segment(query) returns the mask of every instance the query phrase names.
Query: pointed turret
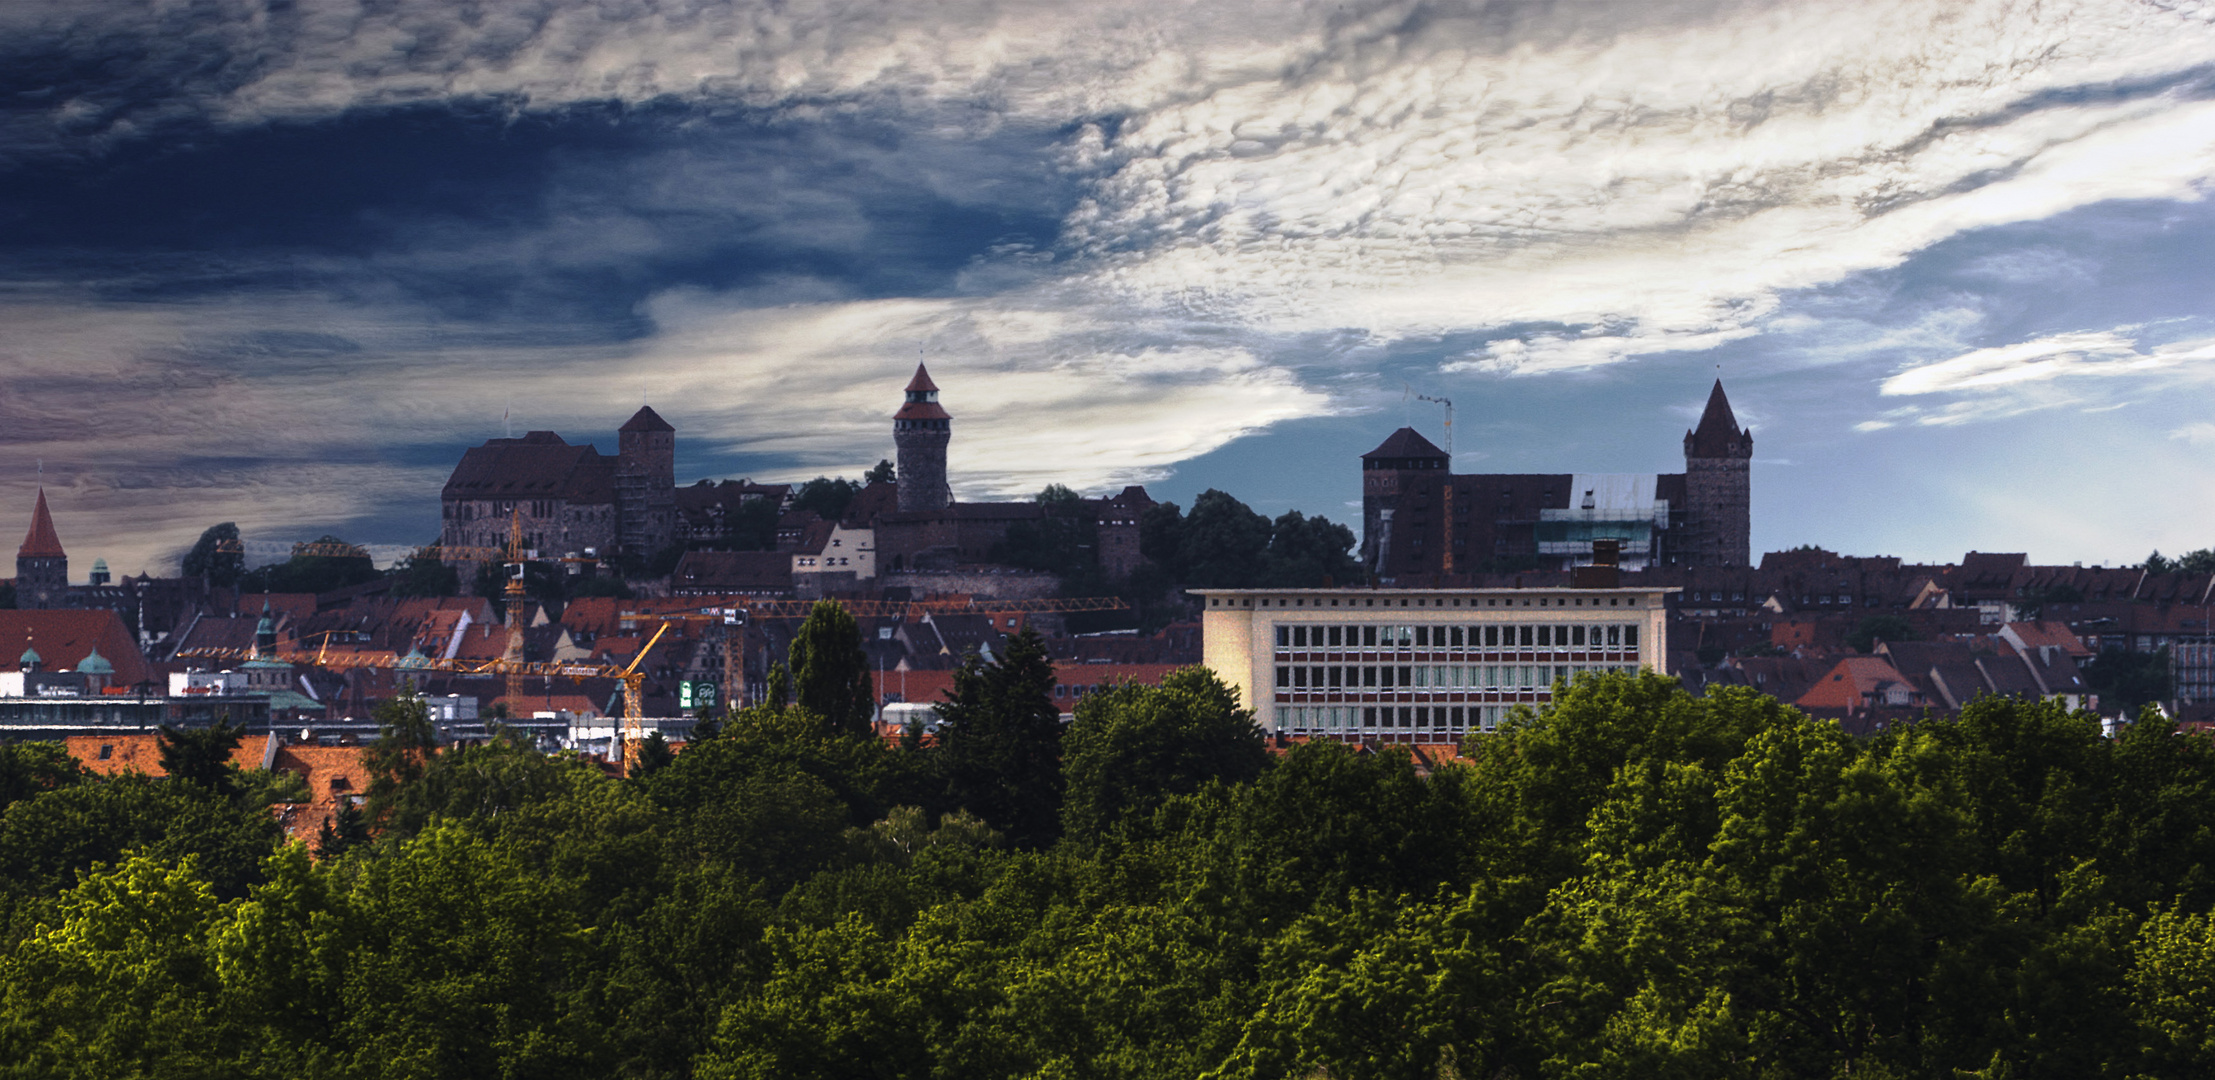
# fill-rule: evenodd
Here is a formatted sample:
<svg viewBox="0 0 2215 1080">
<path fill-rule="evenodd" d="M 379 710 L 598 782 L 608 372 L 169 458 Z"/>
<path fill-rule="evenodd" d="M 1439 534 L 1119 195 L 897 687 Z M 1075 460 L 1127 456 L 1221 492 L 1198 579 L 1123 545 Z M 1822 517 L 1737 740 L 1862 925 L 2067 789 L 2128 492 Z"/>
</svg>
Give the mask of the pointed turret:
<svg viewBox="0 0 2215 1080">
<path fill-rule="evenodd" d="M 59 539 L 52 520 L 42 486 L 38 491 L 32 523 L 19 550 L 19 558 L 29 557 L 46 558 L 66 558 L 66 554 Z"/>
<path fill-rule="evenodd" d="M 54 525 L 42 487 L 38 491 L 32 522 L 16 559 L 17 606 L 24 609 L 39 610 L 65 607 L 68 586 L 67 558 Z"/>
<path fill-rule="evenodd" d="M 1752 440 L 1749 432 L 1739 428 L 1719 378 L 1713 385 L 1710 397 L 1696 428 L 1688 432 L 1685 441 L 1686 457 L 1720 458 L 1729 457 L 1750 457 Z"/>
</svg>

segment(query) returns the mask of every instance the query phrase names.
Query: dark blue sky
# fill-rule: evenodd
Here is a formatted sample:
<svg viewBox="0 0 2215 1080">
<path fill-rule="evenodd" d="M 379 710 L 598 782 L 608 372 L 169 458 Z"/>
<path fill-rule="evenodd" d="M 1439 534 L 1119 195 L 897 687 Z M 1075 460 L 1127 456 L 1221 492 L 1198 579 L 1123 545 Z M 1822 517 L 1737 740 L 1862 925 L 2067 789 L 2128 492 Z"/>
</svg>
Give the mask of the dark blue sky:
<svg viewBox="0 0 2215 1080">
<path fill-rule="evenodd" d="M 1357 457 L 1406 420 L 1443 442 L 1439 408 L 1405 402 L 1411 392 L 1453 398 L 1463 471 L 1678 471 L 1681 438 L 1718 373 L 1756 437 L 1755 542 L 1946 560 L 1969 548 L 2027 550 L 2041 560 L 2125 561 L 2215 543 L 2215 425 L 2203 403 L 2215 364 L 2210 27 L 2180 15 L 2103 5 L 1908 4 L 1881 22 L 1850 6 L 1776 4 L 1255 5 L 860 3 L 809 9 L 739 4 L 252 4 L 204 5 L 10 5 L 0 16 L 0 345 L 15 375 L 0 392 L 1 499 L 26 513 L 41 470 L 72 552 L 157 571 L 207 523 L 236 519 L 252 538 L 417 542 L 435 533 L 438 485 L 462 448 L 513 425 L 601 443 L 643 399 L 679 426 L 680 477 L 852 475 L 890 452 L 888 416 L 915 361 L 928 361 L 956 418 L 954 483 L 968 497 L 1139 483 L 1177 502 L 1222 487 L 1262 510 L 1352 518 Z"/>
</svg>

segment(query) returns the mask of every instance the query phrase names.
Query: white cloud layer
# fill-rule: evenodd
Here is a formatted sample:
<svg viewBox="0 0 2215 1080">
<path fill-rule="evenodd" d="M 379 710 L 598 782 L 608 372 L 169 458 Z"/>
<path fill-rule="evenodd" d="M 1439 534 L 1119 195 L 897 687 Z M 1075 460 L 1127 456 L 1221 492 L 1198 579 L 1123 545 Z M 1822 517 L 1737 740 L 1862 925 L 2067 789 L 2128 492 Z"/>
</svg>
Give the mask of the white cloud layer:
<svg viewBox="0 0 2215 1080">
<path fill-rule="evenodd" d="M 793 123 L 855 115 L 958 143 L 1014 127 L 1057 135 L 1051 164 L 1081 190 L 1054 257 L 1008 276 L 971 275 L 972 296 L 765 305 L 762 297 L 674 291 L 649 304 L 652 333 L 637 343 L 532 348 L 450 334 L 438 318 L 374 297 L 345 304 L 292 296 L 164 307 L 10 299 L 0 438 L 88 475 L 84 500 L 149 554 L 215 520 L 338 520 L 438 471 L 374 464 L 376 448 L 404 435 L 449 440 L 507 401 L 522 415 L 576 416 L 577 401 L 630 402 L 643 387 L 692 436 L 850 471 L 886 454 L 885 406 L 919 354 L 934 366 L 957 418 L 954 478 L 965 494 L 1029 492 L 1052 480 L 1094 488 L 1147 479 L 1243 434 L 1343 407 L 1271 350 L 1301 335 L 1345 334 L 1373 344 L 1459 333 L 1492 340 L 1444 363 L 1446 373 L 1543 374 L 1790 332 L 1780 297 L 1901 261 L 1963 231 L 2033 220 L 2113 199 L 2200 200 L 2215 174 L 2215 101 L 2208 100 L 2215 15 L 2190 5 L 1945 0 L 1748 4 L 1087 3 L 883 0 L 791 5 L 622 0 L 455 5 L 444 0 L 126 5 L 53 2 L 0 5 L 0 37 L 74 55 L 118 47 L 138 58 L 134 78 L 55 93 L 50 109 L 11 112 L 0 148 L 9 159 L 94 151 L 184 116 L 244 127 L 408 104 L 489 99 L 521 112 L 600 102 L 685 105 L 705 124 L 742 109 Z M 1884 394 L 1956 400 L 1901 408 L 1860 426 L 1943 425 L 2084 401 L 2072 387 L 2197 371 L 2209 343 L 2145 345 L 2128 329 L 2061 334 L 1962 354 L 1890 375 Z M 544 264 L 657 239 L 645 231 L 559 214 L 539 232 L 467 237 L 452 260 Z M 148 522 L 116 476 L 207 490 L 191 521 Z M 712 162 L 636 182 L 672 205 L 731 198 Z M 133 463 L 209 457 L 266 427 L 252 463 L 160 480 Z M 282 462 L 354 456 L 363 477 L 303 518 L 311 471 Z M 2082 272 L 2058 256 L 1990 263 L 1999 280 Z M 782 195 L 796 217 L 835 201 L 798 189 Z M 319 353 L 319 334 L 359 350 Z"/>
</svg>

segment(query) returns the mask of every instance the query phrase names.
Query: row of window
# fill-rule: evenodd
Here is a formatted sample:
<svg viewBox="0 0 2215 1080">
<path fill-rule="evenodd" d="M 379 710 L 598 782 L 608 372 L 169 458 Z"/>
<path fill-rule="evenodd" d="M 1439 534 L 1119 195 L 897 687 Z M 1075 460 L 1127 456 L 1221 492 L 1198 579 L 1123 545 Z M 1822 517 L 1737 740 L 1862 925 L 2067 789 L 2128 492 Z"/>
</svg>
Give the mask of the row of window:
<svg viewBox="0 0 2215 1080">
<path fill-rule="evenodd" d="M 1368 649 L 1537 647 L 1542 648 L 1610 647 L 1637 648 L 1639 637 L 1639 624 L 1446 625 L 1277 625 L 1275 646 L 1279 649 L 1318 649 L 1357 648 Z"/>
<path fill-rule="evenodd" d="M 1550 687 L 1556 679 L 1572 679 L 1581 672 L 1629 672 L 1637 670 L 1637 665 L 1607 664 L 1487 664 L 1477 665 L 1281 665 L 1276 668 L 1276 691 L 1393 689 L 1458 690 L 1530 689 Z"/>
<path fill-rule="evenodd" d="M 1495 731 L 1513 705 L 1476 705 L 1472 706 L 1342 706 L 1281 707 L 1276 710 L 1276 730 L 1292 734 L 1367 734 L 1391 732 L 1463 734 L 1471 730 Z"/>
</svg>

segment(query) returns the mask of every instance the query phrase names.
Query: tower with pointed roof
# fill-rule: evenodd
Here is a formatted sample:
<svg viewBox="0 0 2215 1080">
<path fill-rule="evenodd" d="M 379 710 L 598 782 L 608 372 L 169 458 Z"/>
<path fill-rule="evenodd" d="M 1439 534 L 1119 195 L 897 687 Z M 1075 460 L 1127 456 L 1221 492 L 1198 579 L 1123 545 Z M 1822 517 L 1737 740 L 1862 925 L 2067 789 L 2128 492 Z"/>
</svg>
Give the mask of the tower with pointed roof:
<svg viewBox="0 0 2215 1080">
<path fill-rule="evenodd" d="M 67 557 L 55 529 L 42 487 L 38 493 L 31 525 L 16 559 L 17 607 L 26 610 L 58 609 L 65 606 L 68 586 Z"/>
<path fill-rule="evenodd" d="M 670 546 L 675 541 L 674 428 L 649 407 L 643 406 L 619 429 L 616 477 L 619 524 L 619 542 L 627 552 L 648 558 Z"/>
<path fill-rule="evenodd" d="M 1385 574 L 1393 546 L 1391 520 L 1402 496 L 1424 481 L 1447 477 L 1450 464 L 1447 454 L 1409 426 L 1394 431 L 1382 444 L 1362 457 L 1363 499 L 1363 563 L 1372 573 Z M 1401 544 L 1403 557 L 1407 552 L 1405 543 Z"/>
<path fill-rule="evenodd" d="M 1744 567 L 1750 565 L 1750 463 L 1753 441 L 1749 430 L 1740 428 L 1718 378 L 1696 428 L 1686 433 L 1684 442 L 1686 463 L 1684 537 L 1677 544 L 1681 564 L 1706 567 Z"/>
<path fill-rule="evenodd" d="M 921 363 L 905 390 L 905 400 L 895 415 L 894 435 L 897 451 L 896 482 L 898 510 L 905 512 L 942 510 L 952 504 L 947 476 L 947 451 L 950 440 L 950 416 L 938 403 L 938 390 Z"/>
</svg>

